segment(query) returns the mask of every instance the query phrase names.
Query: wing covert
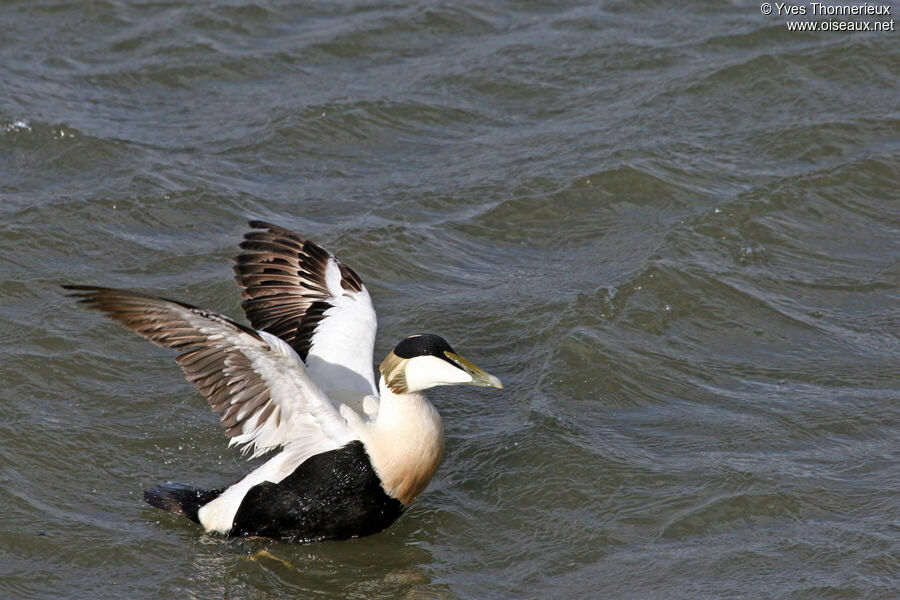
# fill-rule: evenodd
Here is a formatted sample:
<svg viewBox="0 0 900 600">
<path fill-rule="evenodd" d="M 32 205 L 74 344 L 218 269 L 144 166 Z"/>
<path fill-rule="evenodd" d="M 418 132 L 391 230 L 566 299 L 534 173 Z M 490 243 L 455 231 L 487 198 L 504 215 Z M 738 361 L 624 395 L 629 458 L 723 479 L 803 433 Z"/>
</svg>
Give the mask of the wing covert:
<svg viewBox="0 0 900 600">
<path fill-rule="evenodd" d="M 369 293 L 357 274 L 321 246 L 289 230 L 261 221 L 251 221 L 249 225 L 255 229 L 245 234 L 234 268 L 236 282 L 242 289 L 242 308 L 254 328 L 274 334 L 291 346 L 305 363 L 313 379 L 325 390 L 348 389 L 364 394 L 377 395 L 372 358 L 377 321 Z"/>
</svg>

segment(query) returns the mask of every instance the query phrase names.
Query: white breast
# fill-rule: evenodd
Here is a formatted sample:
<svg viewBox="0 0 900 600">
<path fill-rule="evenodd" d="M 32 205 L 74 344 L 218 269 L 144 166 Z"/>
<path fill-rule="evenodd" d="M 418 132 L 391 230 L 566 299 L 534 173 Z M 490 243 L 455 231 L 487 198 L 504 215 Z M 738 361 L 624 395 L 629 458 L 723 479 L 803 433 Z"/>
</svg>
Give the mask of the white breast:
<svg viewBox="0 0 900 600">
<path fill-rule="evenodd" d="M 382 394 L 376 420 L 362 426 L 358 431 L 386 492 L 408 506 L 427 486 L 441 462 L 444 445 L 442 419 L 435 408 L 422 393 L 393 394 L 382 381 Z"/>
</svg>

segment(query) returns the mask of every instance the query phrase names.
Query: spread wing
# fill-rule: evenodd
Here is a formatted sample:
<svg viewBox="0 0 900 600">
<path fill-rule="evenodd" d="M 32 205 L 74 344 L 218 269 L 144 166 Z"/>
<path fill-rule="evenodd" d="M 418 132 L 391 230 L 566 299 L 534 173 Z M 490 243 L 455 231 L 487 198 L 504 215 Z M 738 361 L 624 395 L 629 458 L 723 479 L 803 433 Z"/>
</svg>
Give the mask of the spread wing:
<svg viewBox="0 0 900 600">
<path fill-rule="evenodd" d="M 325 390 L 352 390 L 363 394 L 378 395 L 373 373 L 373 351 L 377 320 L 369 293 L 357 274 L 322 247 L 286 229 L 260 221 L 251 221 L 250 226 L 256 229 L 247 233 L 240 247 L 243 251 L 236 259 L 234 270 L 244 298 L 242 308 L 254 328 L 274 334 L 290 345 L 305 363 L 312 378 Z"/>
<path fill-rule="evenodd" d="M 310 377 L 296 353 L 285 343 L 273 335 L 256 331 L 235 322 L 222 315 L 179 302 L 116 289 L 87 286 L 65 286 L 82 303 L 105 314 L 156 344 L 181 351 L 176 359 L 187 377 L 208 400 L 213 410 L 218 414 L 232 445 L 242 445 L 256 457 L 279 446 L 298 447 L 313 454 L 337 448 L 355 438 L 335 407 Z"/>
</svg>

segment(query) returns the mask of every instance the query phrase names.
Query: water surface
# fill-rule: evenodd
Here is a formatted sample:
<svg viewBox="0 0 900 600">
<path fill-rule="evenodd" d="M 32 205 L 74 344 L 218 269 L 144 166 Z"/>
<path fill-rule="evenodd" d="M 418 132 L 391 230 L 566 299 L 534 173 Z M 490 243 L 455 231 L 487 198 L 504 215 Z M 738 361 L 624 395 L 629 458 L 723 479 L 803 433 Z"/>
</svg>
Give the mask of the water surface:
<svg viewBox="0 0 900 600">
<path fill-rule="evenodd" d="M 895 598 L 900 592 L 900 435 L 898 259 L 900 252 L 900 48 L 896 32 L 788 32 L 783 16 L 761 14 L 759 4 L 704 2 L 295 3 L 234 1 L 216 4 L 176 2 L 4 2 L 0 17 L 0 378 L 4 383 L 0 412 L 0 596 L 14 598 L 163 598 Z M 169 480 L 217 486 L 250 469 L 226 443 L 212 414 L 167 353 L 72 303 L 57 285 L 79 283 L 126 287 L 173 297 L 237 317 L 241 311 L 229 264 L 249 218 L 272 220 L 321 242 L 358 271 L 373 294 L 380 321 L 376 361 L 407 333 L 440 332 L 462 353 L 504 380 L 505 390 L 441 389 L 432 393 L 447 429 L 447 456 L 432 485 L 405 516 L 385 533 L 355 541 L 302 545 L 206 537 L 192 524 L 143 504 L 142 489 Z"/>
</svg>

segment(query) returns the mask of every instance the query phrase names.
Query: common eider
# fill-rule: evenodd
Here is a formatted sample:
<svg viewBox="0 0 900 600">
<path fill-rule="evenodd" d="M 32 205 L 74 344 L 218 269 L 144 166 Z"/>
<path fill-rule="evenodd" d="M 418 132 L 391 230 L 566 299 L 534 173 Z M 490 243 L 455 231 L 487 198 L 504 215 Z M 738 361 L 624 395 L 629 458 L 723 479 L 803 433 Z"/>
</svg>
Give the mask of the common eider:
<svg viewBox="0 0 900 600">
<path fill-rule="evenodd" d="M 251 221 L 234 268 L 236 281 L 242 289 L 242 306 L 251 328 L 225 316 L 177 301 L 119 289 L 76 285 L 65 286 L 82 303 L 103 313 L 158 345 L 181 351 L 176 361 L 219 416 L 230 442 L 255 457 L 278 451 L 266 462 L 232 485 L 214 490 L 169 483 L 147 490 L 143 496 L 150 505 L 188 517 L 209 532 L 233 536 L 260 536 L 298 541 L 353 538 L 376 533 L 391 525 L 425 489 L 442 459 L 444 444 L 441 416 L 422 392 L 434 386 L 457 384 L 502 388 L 501 381 L 460 356 L 444 339 L 431 333 L 406 337 L 381 361 L 378 384 L 373 376 L 373 352 L 377 319 L 368 291 L 357 274 L 324 248 L 293 232 L 265 222 Z"/>
</svg>

